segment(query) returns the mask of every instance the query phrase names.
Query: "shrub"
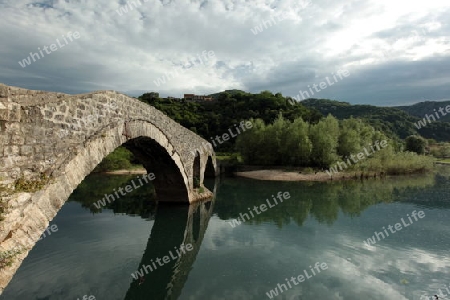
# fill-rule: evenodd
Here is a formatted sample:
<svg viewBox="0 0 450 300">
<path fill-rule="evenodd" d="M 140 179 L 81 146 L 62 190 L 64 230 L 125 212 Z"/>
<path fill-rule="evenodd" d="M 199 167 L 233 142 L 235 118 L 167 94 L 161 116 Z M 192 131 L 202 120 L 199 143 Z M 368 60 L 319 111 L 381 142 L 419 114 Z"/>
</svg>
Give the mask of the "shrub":
<svg viewBox="0 0 450 300">
<path fill-rule="evenodd" d="M 0 252 L 0 269 L 2 269 L 8 266 L 11 266 L 13 261 L 16 256 L 24 252 L 22 251 L 24 250 L 17 249 L 13 249 L 15 250 L 12 250 Z"/>
<path fill-rule="evenodd" d="M 49 177 L 43 173 L 41 173 L 39 179 L 27 180 L 23 177 L 21 177 L 15 181 L 14 188 L 15 192 L 35 192 L 42 189 L 49 181 Z"/>
<path fill-rule="evenodd" d="M 405 140 L 405 150 L 407 151 L 414 152 L 418 154 L 423 154 L 425 153 L 425 149 L 427 146 L 427 140 L 419 136 L 415 135 L 409 135 Z"/>
</svg>

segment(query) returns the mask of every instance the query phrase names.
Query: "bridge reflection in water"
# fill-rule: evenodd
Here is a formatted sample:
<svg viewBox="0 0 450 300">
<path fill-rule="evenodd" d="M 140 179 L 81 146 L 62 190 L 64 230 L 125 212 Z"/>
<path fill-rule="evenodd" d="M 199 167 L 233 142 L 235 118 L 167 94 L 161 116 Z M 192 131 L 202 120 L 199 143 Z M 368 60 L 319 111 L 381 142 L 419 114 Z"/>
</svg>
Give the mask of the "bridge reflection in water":
<svg viewBox="0 0 450 300">
<path fill-rule="evenodd" d="M 136 270 L 140 270 L 145 265 L 151 265 L 154 261 L 157 267 L 151 271 L 148 268 L 148 274 L 144 274 L 143 278 L 133 280 L 128 290 L 124 299 L 129 300 L 133 300 L 150 299 L 154 300 L 171 299 L 177 299 L 180 295 L 199 250 L 213 210 L 214 204 L 214 200 L 204 202 L 199 202 L 188 205 L 174 205 L 159 203 L 157 209 L 155 219 L 147 245 L 139 266 L 136 266 Z M 175 249 L 179 249 L 181 244 L 192 244 L 193 250 L 187 251 L 175 260 L 171 260 L 160 267 L 156 262 L 157 257 L 161 259 L 165 256 L 169 256 L 169 250 L 175 256 L 177 256 Z"/>
</svg>

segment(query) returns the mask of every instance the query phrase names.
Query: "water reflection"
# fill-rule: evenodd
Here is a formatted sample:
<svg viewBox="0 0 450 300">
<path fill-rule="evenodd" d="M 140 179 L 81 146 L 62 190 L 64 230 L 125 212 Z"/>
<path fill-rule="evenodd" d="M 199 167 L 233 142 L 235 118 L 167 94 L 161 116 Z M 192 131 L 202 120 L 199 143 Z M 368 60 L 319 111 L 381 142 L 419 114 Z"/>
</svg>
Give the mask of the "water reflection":
<svg viewBox="0 0 450 300">
<path fill-rule="evenodd" d="M 392 177 L 385 179 L 380 179 L 364 181 L 318 182 L 265 182 L 257 185 L 257 189 L 249 188 L 256 183 L 248 179 L 229 180 L 221 185 L 221 191 L 218 196 L 216 211 L 221 219 L 225 220 L 238 218 L 240 212 L 247 212 L 249 208 L 262 204 L 280 191 L 289 191 L 291 199 L 284 201 L 282 205 L 278 205 L 263 213 L 257 215 L 245 223 L 252 224 L 260 224 L 266 222 L 274 222 L 280 229 L 292 221 L 301 227 L 310 215 L 319 222 L 331 225 L 337 220 L 340 212 L 347 216 L 357 217 L 370 206 L 381 203 L 390 203 L 402 195 L 407 195 L 410 191 L 426 193 L 428 189 L 439 183 L 434 174 L 405 177 Z M 430 201 L 429 205 L 437 206 L 436 201 Z M 448 206 L 448 201 L 442 204 Z"/>
<path fill-rule="evenodd" d="M 144 299 L 149 297 L 156 300 L 163 299 L 177 299 L 182 289 L 198 253 L 210 218 L 214 207 L 214 201 L 199 202 L 189 205 L 155 203 L 156 196 L 154 188 L 150 183 L 141 189 L 137 189 L 128 195 L 109 204 L 105 208 L 113 210 L 115 214 L 137 215 L 148 220 L 155 220 L 143 255 L 140 263 L 135 270 L 140 270 L 145 265 L 152 265 L 158 259 L 169 255 L 169 251 L 175 254 L 175 249 L 179 249 L 181 244 L 185 245 L 189 244 L 193 245 L 193 250 L 187 251 L 176 260 L 172 259 L 167 263 L 163 264 L 139 279 L 132 281 L 124 299 Z M 83 207 L 87 208 L 93 213 L 100 213 L 101 209 L 96 208 L 93 203 L 119 186 L 126 186 L 135 176 L 106 176 L 92 175 L 89 179 L 83 182 L 72 195 L 70 200 L 81 202 Z M 209 190 L 217 191 L 219 180 L 206 182 L 207 188 L 214 186 Z M 92 191 L 92 186 L 98 187 Z"/>
<path fill-rule="evenodd" d="M 263 299 L 267 291 L 288 276 L 298 274 L 317 261 L 324 261 L 331 267 L 327 272 L 282 296 L 286 299 L 368 299 L 413 299 L 414 295 L 433 291 L 442 286 L 449 273 L 448 247 L 450 171 L 437 174 L 372 180 L 320 183 L 278 182 L 262 182 L 239 178 L 226 179 L 218 184 L 213 181 L 206 182 L 208 189 L 217 191 L 216 201 L 183 206 L 161 205 L 155 202 L 153 186 L 146 185 L 107 205 L 103 210 L 94 208 L 93 204 L 115 188 L 126 185 L 134 176 L 114 176 L 94 175 L 87 178 L 76 190 L 54 220 L 60 230 L 35 246 L 0 299 L 74 299 L 89 292 L 99 299 Z M 412 211 L 420 208 L 426 210 L 426 218 L 403 231 L 378 243 L 376 247 L 366 248 L 362 242 L 388 224 L 392 224 Z M 237 228 L 231 228 L 228 222 L 255 205 L 259 205 L 280 191 L 289 191 L 291 198 L 253 218 Z M 143 280 L 133 280 L 130 274 L 166 255 L 175 247 L 189 243 L 193 245 L 193 250 L 144 276 Z"/>
<path fill-rule="evenodd" d="M 137 269 L 141 269 L 145 265 L 151 265 L 158 258 L 162 258 L 169 255 L 169 251 L 175 254 L 175 249 L 179 249 L 181 244 L 187 245 L 189 244 L 193 245 L 193 250 L 187 251 L 176 260 L 171 260 L 156 269 L 139 279 L 132 281 L 124 299 L 130 300 L 139 299 L 177 299 L 180 295 L 201 245 L 213 208 L 213 202 L 209 201 L 188 205 L 158 205 L 155 221 L 144 253 L 141 261 Z"/>
</svg>

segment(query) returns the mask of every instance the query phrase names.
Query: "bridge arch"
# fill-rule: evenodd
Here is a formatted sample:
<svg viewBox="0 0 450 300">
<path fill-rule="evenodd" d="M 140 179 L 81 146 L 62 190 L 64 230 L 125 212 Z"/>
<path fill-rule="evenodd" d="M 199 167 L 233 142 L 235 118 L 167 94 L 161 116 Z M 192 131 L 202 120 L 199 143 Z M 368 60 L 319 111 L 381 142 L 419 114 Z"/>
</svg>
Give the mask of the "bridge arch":
<svg viewBox="0 0 450 300">
<path fill-rule="evenodd" d="M 190 203 L 211 197 L 212 193 L 203 186 L 204 172 L 210 156 L 213 169 L 217 170 L 214 151 L 208 142 L 172 120 L 153 107 L 130 97 L 111 91 L 101 91 L 87 94 L 75 95 L 28 90 L 0 84 L 0 187 L 4 186 L 13 189 L 18 180 L 29 182 L 39 182 L 39 190 L 14 191 L 6 195 L 1 195 L 13 213 L 6 214 L 0 230 L 0 252 L 16 248 L 23 250 L 14 264 L 7 270 L 0 270 L 0 293 L 31 248 L 76 187 L 107 155 L 122 145 L 134 153 L 142 163 L 147 171 L 155 174 L 154 182 L 158 200 L 165 202 L 181 202 Z M 194 175 L 198 173 L 200 169 L 198 188 L 194 187 Z M 191 155 L 196 150 L 199 156 Z"/>
</svg>

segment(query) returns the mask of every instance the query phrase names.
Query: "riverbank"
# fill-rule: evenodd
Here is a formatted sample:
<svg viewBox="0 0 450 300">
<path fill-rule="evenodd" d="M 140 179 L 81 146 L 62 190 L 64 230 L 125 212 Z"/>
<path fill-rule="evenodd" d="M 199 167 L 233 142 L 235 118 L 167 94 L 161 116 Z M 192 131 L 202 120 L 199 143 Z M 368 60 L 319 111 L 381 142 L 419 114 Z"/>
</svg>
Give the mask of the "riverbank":
<svg viewBox="0 0 450 300">
<path fill-rule="evenodd" d="M 276 169 L 271 170 L 258 170 L 250 171 L 234 172 L 234 176 L 242 177 L 259 180 L 274 181 L 321 181 L 340 180 L 359 179 L 361 175 L 355 177 L 355 173 L 350 173 L 342 172 L 335 174 L 331 177 L 325 172 L 303 173 L 294 171 L 288 171 Z M 374 175 L 368 176 L 367 177 L 374 177 Z"/>
<path fill-rule="evenodd" d="M 134 169 L 126 169 L 110 171 L 101 172 L 99 172 L 103 174 L 116 175 L 130 175 L 139 174 L 137 175 L 143 174 L 147 174 L 147 173 L 146 169 L 142 168 L 136 168 Z"/>
</svg>

